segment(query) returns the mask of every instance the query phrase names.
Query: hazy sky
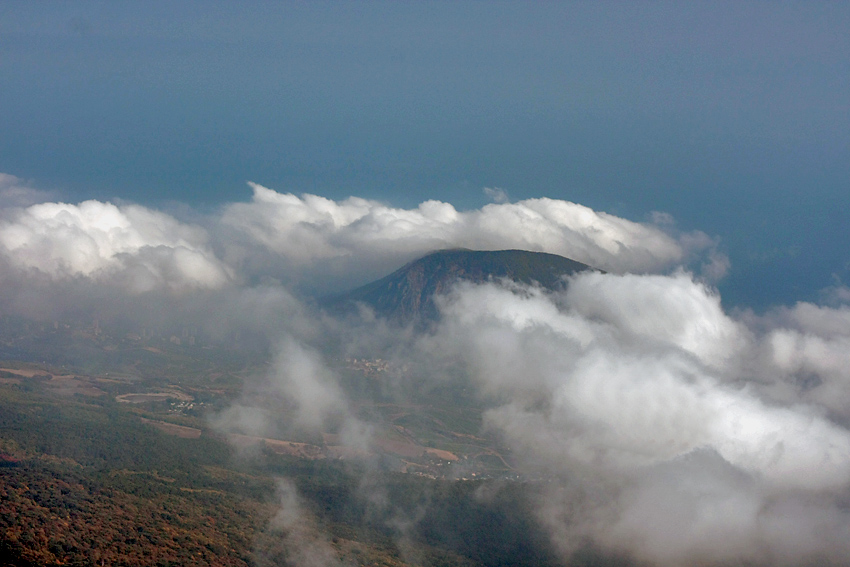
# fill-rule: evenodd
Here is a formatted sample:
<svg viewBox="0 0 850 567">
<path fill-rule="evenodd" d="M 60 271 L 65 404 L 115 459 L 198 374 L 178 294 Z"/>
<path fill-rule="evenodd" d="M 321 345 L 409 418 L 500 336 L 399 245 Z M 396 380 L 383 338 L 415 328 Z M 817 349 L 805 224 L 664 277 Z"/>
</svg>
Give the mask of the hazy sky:
<svg viewBox="0 0 850 567">
<path fill-rule="evenodd" d="M 817 291 L 850 278 L 850 3 L 647 3 L 371 3 L 64 3 L 0 3 L 0 170 L 73 203 L 92 198 L 161 207 L 171 199 L 207 211 L 225 203 L 251 200 L 250 180 L 280 192 L 311 193 L 337 200 L 353 195 L 408 209 L 431 198 L 448 202 L 463 212 L 488 202 L 482 188 L 502 188 L 513 201 L 542 196 L 571 201 L 642 223 L 656 210 L 672 214 L 682 231 L 700 230 L 716 238 L 731 260 L 731 272 L 720 285 L 725 304 L 760 306 L 817 298 Z"/>
</svg>

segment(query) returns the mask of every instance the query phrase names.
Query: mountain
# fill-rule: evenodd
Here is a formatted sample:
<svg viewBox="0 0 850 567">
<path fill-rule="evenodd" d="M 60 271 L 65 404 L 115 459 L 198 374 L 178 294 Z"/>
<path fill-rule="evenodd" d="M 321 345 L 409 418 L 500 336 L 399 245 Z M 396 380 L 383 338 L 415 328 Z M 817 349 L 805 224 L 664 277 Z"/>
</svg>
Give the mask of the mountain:
<svg viewBox="0 0 850 567">
<path fill-rule="evenodd" d="M 434 295 L 446 292 L 457 282 L 462 280 L 479 283 L 506 278 L 520 283 L 531 284 L 536 283 L 547 289 L 561 289 L 565 284 L 563 277 L 593 268 L 582 263 L 554 254 L 519 250 L 479 251 L 464 249 L 447 249 L 433 252 L 404 266 L 386 277 L 325 301 L 326 306 L 334 310 L 348 309 L 357 303 L 363 303 L 372 307 L 377 315 L 405 323 L 413 321 L 432 321 L 437 319 L 438 311 L 433 299 Z"/>
</svg>

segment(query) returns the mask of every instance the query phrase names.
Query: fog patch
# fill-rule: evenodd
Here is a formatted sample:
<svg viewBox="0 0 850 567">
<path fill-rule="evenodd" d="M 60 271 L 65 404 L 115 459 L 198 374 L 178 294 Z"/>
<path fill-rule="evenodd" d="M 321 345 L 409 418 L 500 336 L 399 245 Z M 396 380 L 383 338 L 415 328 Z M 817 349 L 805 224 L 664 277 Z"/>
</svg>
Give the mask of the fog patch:
<svg viewBox="0 0 850 567">
<path fill-rule="evenodd" d="M 268 542 L 268 549 L 255 549 L 256 563 L 261 566 L 286 564 L 295 567 L 334 567 L 352 564 L 340 560 L 338 552 L 333 546 L 330 538 L 320 530 L 314 518 L 304 507 L 302 500 L 294 483 L 287 479 L 278 479 L 276 488 L 277 510 L 266 529 L 265 538 Z"/>
</svg>

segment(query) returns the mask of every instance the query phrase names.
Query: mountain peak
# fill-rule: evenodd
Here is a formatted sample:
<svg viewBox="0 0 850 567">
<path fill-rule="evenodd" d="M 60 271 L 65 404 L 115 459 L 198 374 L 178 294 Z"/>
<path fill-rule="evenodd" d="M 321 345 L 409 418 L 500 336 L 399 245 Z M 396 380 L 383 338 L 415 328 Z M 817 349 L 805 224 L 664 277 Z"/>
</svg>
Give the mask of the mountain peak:
<svg viewBox="0 0 850 567">
<path fill-rule="evenodd" d="M 433 299 L 435 295 L 449 291 L 458 281 L 468 281 L 478 283 L 501 279 L 509 279 L 519 283 L 536 284 L 548 289 L 558 289 L 564 287 L 564 277 L 593 268 L 579 262 L 553 254 L 520 250 L 476 251 L 463 248 L 454 248 L 435 251 L 409 263 L 383 278 L 331 299 L 327 304 L 333 308 L 345 308 L 357 303 L 363 303 L 372 307 L 379 316 L 405 323 L 416 321 L 437 320 L 438 311 Z"/>
</svg>

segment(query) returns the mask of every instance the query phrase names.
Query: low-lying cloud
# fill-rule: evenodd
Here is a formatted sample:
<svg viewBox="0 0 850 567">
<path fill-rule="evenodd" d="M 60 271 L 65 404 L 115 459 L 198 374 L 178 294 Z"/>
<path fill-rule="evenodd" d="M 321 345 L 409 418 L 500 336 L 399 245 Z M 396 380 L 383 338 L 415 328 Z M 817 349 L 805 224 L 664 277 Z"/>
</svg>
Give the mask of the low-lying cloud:
<svg viewBox="0 0 850 567">
<path fill-rule="evenodd" d="M 370 424 L 362 421 L 328 358 L 380 352 L 386 358 L 435 370 L 421 381 L 466 380 L 485 410 L 485 425 L 511 447 L 516 468 L 530 478 L 546 479 L 538 518 L 565 557 L 589 541 L 601 548 L 659 566 L 694 564 L 846 564 L 850 551 L 850 370 L 850 294 L 834 292 L 832 307 L 803 303 L 758 315 L 745 311 L 727 314 L 710 282 L 730 269 L 715 240 L 701 233 L 677 233 L 669 216 L 658 214 L 652 223 L 637 223 L 564 201 L 534 198 L 510 204 L 503 193 L 490 192 L 495 202 L 473 211 L 458 211 L 451 204 L 430 200 L 408 210 L 354 197 L 339 202 L 313 195 L 294 196 L 255 185 L 251 202 L 230 204 L 191 223 L 147 207 L 91 201 L 75 204 L 39 201 L 27 185 L 9 176 L 0 178 L 10 189 L 0 211 L 0 308 L 43 319 L 67 309 L 107 311 L 148 324 L 154 317 L 196 326 L 223 340 L 238 336 L 267 350 L 269 365 L 249 380 L 242 400 L 218 416 L 220 427 L 242 435 L 273 436 L 291 427 L 317 435 L 333 430 L 341 443 L 365 455 L 370 447 Z M 376 319 L 368 309 L 343 321 L 322 313 L 302 297 L 305 288 L 317 293 L 375 279 L 430 250 L 453 247 L 536 250 L 564 255 L 607 271 L 575 275 L 562 293 L 508 283 L 462 284 L 438 300 L 443 321 L 425 333 Z M 283 531 L 312 545 L 298 530 L 298 497 L 285 482 L 281 492 Z M 401 379 L 384 394 L 404 396 L 412 386 Z M 331 561 L 331 551 L 323 544 L 316 561 Z"/>
<path fill-rule="evenodd" d="M 845 506 L 850 489 L 850 431 L 842 420 L 848 388 L 847 373 L 840 370 L 843 342 L 850 333 L 846 308 L 801 304 L 757 317 L 745 312 L 737 319 L 723 311 L 717 291 L 683 270 L 667 275 L 582 273 L 573 277 L 566 291 L 555 293 L 511 283 L 461 284 L 439 300 L 442 322 L 426 334 L 409 333 L 367 318 L 358 329 L 373 336 L 363 344 L 382 344 L 390 357 L 400 352 L 433 369 L 455 366 L 432 380 L 459 379 L 473 388 L 486 410 L 483 423 L 511 448 L 513 466 L 527 478 L 543 479 L 537 519 L 566 558 L 589 542 L 601 549 L 657 566 L 745 564 L 758 565 L 843 565 L 850 551 L 850 513 Z M 329 333 L 347 341 L 345 323 L 327 322 L 312 338 L 285 338 L 259 384 L 266 396 L 277 396 L 289 420 L 309 430 L 353 432 L 340 442 L 367 452 L 370 426 L 356 419 L 339 379 L 326 365 L 320 345 Z M 272 410 L 250 434 L 265 435 L 276 416 Z M 258 416 L 250 407 L 232 409 L 246 423 Z M 806 373 L 812 384 L 799 384 L 799 373 Z"/>
</svg>

